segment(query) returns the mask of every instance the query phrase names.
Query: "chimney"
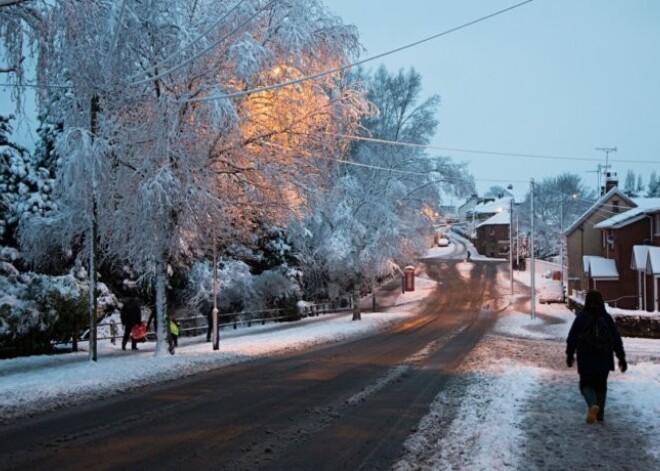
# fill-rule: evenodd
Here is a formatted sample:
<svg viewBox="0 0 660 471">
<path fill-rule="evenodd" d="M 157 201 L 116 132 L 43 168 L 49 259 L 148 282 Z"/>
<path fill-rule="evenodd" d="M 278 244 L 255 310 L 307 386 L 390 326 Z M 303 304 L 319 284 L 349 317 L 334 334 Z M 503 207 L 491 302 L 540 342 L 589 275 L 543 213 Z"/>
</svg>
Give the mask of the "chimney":
<svg viewBox="0 0 660 471">
<path fill-rule="evenodd" d="M 605 186 L 601 188 L 601 196 L 605 194 L 611 190 L 613 188 L 618 187 L 618 180 L 617 173 L 613 172 L 606 172 L 605 175 Z"/>
</svg>

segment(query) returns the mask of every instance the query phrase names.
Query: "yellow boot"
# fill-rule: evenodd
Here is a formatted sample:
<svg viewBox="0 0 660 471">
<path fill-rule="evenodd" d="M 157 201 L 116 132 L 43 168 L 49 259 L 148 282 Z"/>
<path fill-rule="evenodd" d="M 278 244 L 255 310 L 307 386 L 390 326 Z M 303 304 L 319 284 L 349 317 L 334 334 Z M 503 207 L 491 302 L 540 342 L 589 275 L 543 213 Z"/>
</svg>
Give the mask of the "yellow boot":
<svg viewBox="0 0 660 471">
<path fill-rule="evenodd" d="M 586 421 L 588 424 L 592 424 L 596 421 L 599 410 L 600 412 L 600 407 L 597 405 L 592 405 L 588 410 L 587 416 L 586 417 Z"/>
</svg>

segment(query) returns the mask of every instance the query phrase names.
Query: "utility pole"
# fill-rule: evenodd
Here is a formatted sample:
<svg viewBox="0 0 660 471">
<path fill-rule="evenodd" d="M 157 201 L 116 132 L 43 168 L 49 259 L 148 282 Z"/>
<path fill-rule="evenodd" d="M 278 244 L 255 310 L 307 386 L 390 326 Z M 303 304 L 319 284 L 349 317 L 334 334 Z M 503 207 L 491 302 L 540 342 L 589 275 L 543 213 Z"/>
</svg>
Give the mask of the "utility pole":
<svg viewBox="0 0 660 471">
<path fill-rule="evenodd" d="M 513 201 L 513 195 L 510 200 L 510 207 L 509 230 L 509 247 L 510 269 L 510 294 L 513 295 L 514 293 L 513 268 L 513 232 L 512 228 L 513 218 L 513 210 L 514 206 Z"/>
<path fill-rule="evenodd" d="M 534 241 L 534 181 L 533 177 L 530 181 L 530 222 L 531 220 L 530 229 L 530 276 L 531 284 L 530 282 L 531 292 L 531 309 L 530 313 L 533 320 L 536 316 L 536 311 L 535 306 L 536 302 L 535 283 L 535 264 Z"/>
<path fill-rule="evenodd" d="M 560 281 L 562 296 L 562 303 L 564 300 L 564 255 L 563 232 L 563 217 L 564 196 L 562 193 L 560 204 L 560 229 L 559 233 L 560 253 Z"/>
<path fill-rule="evenodd" d="M 212 317 L 211 321 L 212 325 L 212 350 L 218 350 L 219 348 L 218 303 L 218 283 L 217 250 L 217 245 L 215 235 L 215 229 L 213 232 L 214 237 L 213 238 L 213 300 Z"/>
</svg>

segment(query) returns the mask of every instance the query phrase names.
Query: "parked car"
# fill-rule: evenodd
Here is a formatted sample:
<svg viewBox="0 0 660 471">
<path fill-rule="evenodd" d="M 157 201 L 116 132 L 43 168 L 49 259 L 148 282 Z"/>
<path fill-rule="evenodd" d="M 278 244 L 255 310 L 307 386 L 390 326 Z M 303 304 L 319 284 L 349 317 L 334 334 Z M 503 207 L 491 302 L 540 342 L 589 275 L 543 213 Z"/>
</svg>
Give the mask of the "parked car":
<svg viewBox="0 0 660 471">
<path fill-rule="evenodd" d="M 444 237 L 440 237 L 437 243 L 439 247 L 445 247 L 449 246 L 450 242 L 448 238 Z"/>
</svg>

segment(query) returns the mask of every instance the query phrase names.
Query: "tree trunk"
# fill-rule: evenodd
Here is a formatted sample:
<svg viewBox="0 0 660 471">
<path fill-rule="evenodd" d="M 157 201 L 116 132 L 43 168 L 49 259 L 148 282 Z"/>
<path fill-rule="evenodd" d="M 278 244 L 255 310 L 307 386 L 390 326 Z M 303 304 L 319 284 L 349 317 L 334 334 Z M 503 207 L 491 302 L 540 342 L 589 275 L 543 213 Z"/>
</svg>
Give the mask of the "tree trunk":
<svg viewBox="0 0 660 471">
<path fill-rule="evenodd" d="M 89 270 L 89 325 L 89 357 L 90 361 L 97 361 L 97 317 L 96 319 L 97 305 L 96 287 L 97 281 L 96 254 L 97 225 L 96 214 L 96 196 L 94 195 L 92 220 L 91 227 L 91 232 Z"/>
<path fill-rule="evenodd" d="M 353 313 L 352 321 L 361 320 L 360 300 L 360 296 L 361 286 L 360 282 L 358 281 L 354 289 L 352 296 L 352 315 Z"/>
<path fill-rule="evenodd" d="M 89 276 L 89 287 L 90 291 L 89 296 L 89 357 L 90 361 L 97 361 L 97 298 L 96 294 L 97 274 L 97 270 L 96 266 L 98 229 L 97 210 L 98 212 L 97 199 L 96 162 L 92 162 L 92 208 L 90 233 Z M 97 129 L 97 115 L 99 111 L 99 97 L 95 95 L 91 101 L 90 113 L 91 117 L 90 127 L 92 139 L 94 139 Z"/>
<path fill-rule="evenodd" d="M 156 320 L 156 333 L 157 341 L 155 353 L 155 356 L 161 356 L 168 353 L 167 337 L 168 327 L 166 316 L 167 307 L 166 292 L 167 275 L 163 257 L 156 262 Z"/>
</svg>

